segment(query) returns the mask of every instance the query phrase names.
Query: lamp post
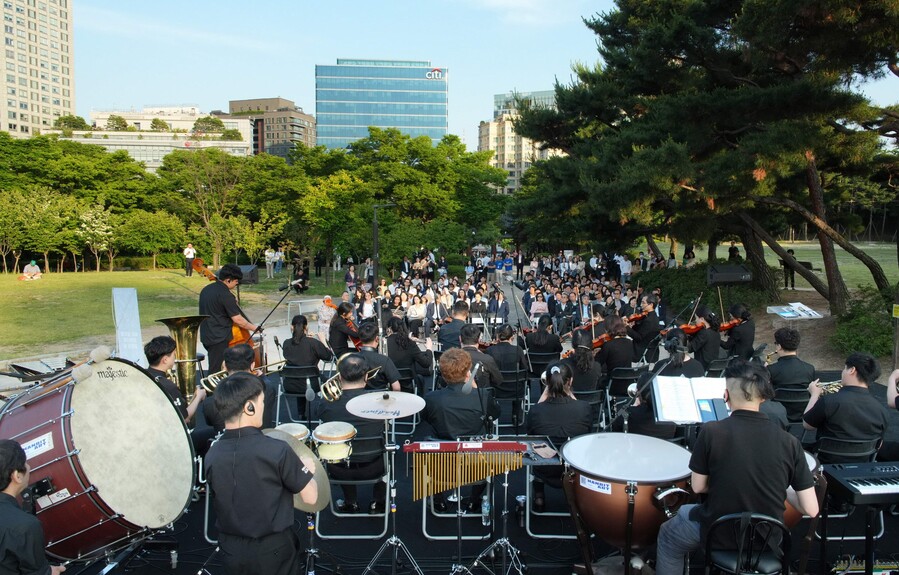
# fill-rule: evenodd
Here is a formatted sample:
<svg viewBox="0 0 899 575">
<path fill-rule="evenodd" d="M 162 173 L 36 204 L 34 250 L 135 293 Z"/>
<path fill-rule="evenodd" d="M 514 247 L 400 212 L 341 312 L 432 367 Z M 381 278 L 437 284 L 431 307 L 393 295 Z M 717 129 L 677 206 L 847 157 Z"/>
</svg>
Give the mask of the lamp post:
<svg viewBox="0 0 899 575">
<path fill-rule="evenodd" d="M 374 214 L 373 221 L 373 270 L 374 276 L 372 290 L 376 290 L 379 280 L 379 240 L 378 217 L 378 209 L 381 208 L 395 207 L 396 203 L 386 203 L 382 204 L 374 204 L 373 207 Z"/>
</svg>

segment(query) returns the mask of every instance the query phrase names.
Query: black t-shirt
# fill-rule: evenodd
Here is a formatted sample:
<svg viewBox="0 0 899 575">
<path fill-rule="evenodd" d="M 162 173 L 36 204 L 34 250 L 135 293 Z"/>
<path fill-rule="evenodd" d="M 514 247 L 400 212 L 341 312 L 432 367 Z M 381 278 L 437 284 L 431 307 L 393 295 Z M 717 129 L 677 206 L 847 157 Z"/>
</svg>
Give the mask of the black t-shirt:
<svg viewBox="0 0 899 575">
<path fill-rule="evenodd" d="M 787 487 L 792 486 L 797 492 L 812 487 L 814 482 L 799 441 L 770 421 L 764 414 L 746 410 L 736 410 L 726 419 L 704 424 L 694 447 L 689 466 L 693 472 L 708 476 L 708 495 L 705 503 L 694 508 L 691 518 L 700 522 L 704 539 L 708 529 L 713 521 L 724 515 L 746 511 L 764 514 L 782 520 Z M 714 543 L 723 547 L 734 544 L 722 538 Z"/>
<path fill-rule="evenodd" d="M 45 544 L 43 531 L 40 521 L 34 516 L 22 510 L 14 497 L 5 493 L 0 493 L 0 573 L 8 573 L 12 574 L 23 573 L 39 575 L 49 575 L 51 570 L 44 551 Z"/>
<path fill-rule="evenodd" d="M 387 356 L 381 354 L 371 347 L 363 346 L 359 354 L 366 362 L 368 371 L 379 367 L 377 372 L 367 379 L 366 387 L 369 391 L 374 390 L 386 390 L 390 384 L 399 380 L 400 375 L 393 361 Z"/>
<path fill-rule="evenodd" d="M 635 358 L 635 351 L 634 342 L 630 339 L 626 337 L 617 337 L 603 344 L 595 358 L 602 364 L 605 373 L 611 374 L 612 370 L 619 367 L 625 367 L 630 368 Z"/>
<path fill-rule="evenodd" d="M 441 345 L 441 351 L 445 351 L 448 349 L 461 347 L 459 336 L 462 328 L 466 325 L 464 321 L 454 318 L 452 321 L 441 326 L 438 335 L 438 341 Z"/>
<path fill-rule="evenodd" d="M 311 377 L 314 382 L 319 374 L 318 365 L 319 361 L 329 361 L 332 357 L 332 353 L 322 342 L 313 337 L 304 336 L 295 342 L 293 338 L 286 340 L 283 344 L 283 355 L 287 367 L 305 367 L 310 369 L 297 370 L 287 369 L 282 372 L 285 390 L 289 393 L 301 394 L 306 391 L 306 381 Z"/>
<path fill-rule="evenodd" d="M 346 353 L 355 352 L 356 348 L 352 347 L 348 337 L 358 338 L 358 332 L 349 327 L 346 319 L 340 316 L 335 316 L 332 320 L 329 329 L 329 344 L 334 354 L 338 359 Z"/>
<path fill-rule="evenodd" d="M 499 407 L 494 399 L 492 389 L 473 389 L 467 394 L 463 393 L 461 383 L 430 392 L 425 395 L 426 406 L 423 412 L 423 419 L 431 425 L 438 439 L 453 440 L 462 437 L 482 435 L 489 426 L 485 424 L 485 417 L 499 417 Z"/>
<path fill-rule="evenodd" d="M 286 442 L 265 436 L 258 428 L 244 427 L 239 429 L 226 430 L 220 439 L 211 446 L 205 458 L 206 477 L 214 496 L 213 500 L 217 517 L 217 527 L 222 534 L 253 538 L 259 538 L 284 531 L 294 524 L 293 494 L 301 491 L 314 476 L 304 471 L 303 463 Z"/>
<path fill-rule="evenodd" d="M 168 397 L 184 419 L 188 417 L 187 403 L 177 386 L 170 380 L 165 372 L 151 367 L 150 366 L 147 370 L 153 378 L 165 392 Z"/>
<path fill-rule="evenodd" d="M 199 298 L 199 314 L 209 316 L 202 323 L 200 327 L 200 337 L 204 346 L 214 345 L 231 339 L 232 335 L 233 316 L 241 315 L 241 311 L 235 297 L 225 284 L 220 281 L 215 281 L 202 289 Z"/>
<path fill-rule="evenodd" d="M 707 370 L 709 364 L 720 356 L 720 345 L 721 339 L 720 334 L 717 330 L 709 328 L 704 328 L 695 333 L 689 343 L 689 348 L 694 354 L 694 359 L 698 360 Z"/>
<path fill-rule="evenodd" d="M 561 445 L 568 439 L 589 433 L 592 422 L 592 409 L 588 402 L 575 400 L 568 397 L 556 397 L 538 403 L 532 407 L 527 416 L 527 434 L 548 436 L 557 447 Z"/>
<path fill-rule="evenodd" d="M 773 364 L 768 366 L 772 387 L 777 388 L 784 387 L 807 388 L 809 383 L 815 379 L 815 366 L 803 361 L 794 355 L 782 356 Z"/>
<path fill-rule="evenodd" d="M 675 377 L 680 376 L 689 378 L 702 377 L 705 375 L 705 369 L 699 361 L 693 359 L 685 361 L 682 365 L 678 366 L 670 364 L 663 369 L 658 375 Z"/>
<path fill-rule="evenodd" d="M 752 358 L 754 351 L 754 345 L 755 327 L 752 319 L 745 321 L 729 330 L 728 339 L 720 343 L 721 347 L 740 358 L 747 361 Z"/>
<path fill-rule="evenodd" d="M 586 371 L 581 371 L 577 366 L 575 357 L 572 356 L 562 361 L 568 364 L 573 374 L 572 392 L 580 392 L 593 391 L 597 389 L 603 373 L 602 367 L 598 361 L 593 362 L 591 368 Z"/>
<path fill-rule="evenodd" d="M 869 440 L 883 437 L 888 425 L 888 416 L 884 405 L 874 398 L 867 387 L 853 386 L 844 386 L 836 394 L 820 396 L 815 404 L 803 417 L 804 421 L 817 429 L 819 438 L 828 438 L 862 440 Z"/>
</svg>

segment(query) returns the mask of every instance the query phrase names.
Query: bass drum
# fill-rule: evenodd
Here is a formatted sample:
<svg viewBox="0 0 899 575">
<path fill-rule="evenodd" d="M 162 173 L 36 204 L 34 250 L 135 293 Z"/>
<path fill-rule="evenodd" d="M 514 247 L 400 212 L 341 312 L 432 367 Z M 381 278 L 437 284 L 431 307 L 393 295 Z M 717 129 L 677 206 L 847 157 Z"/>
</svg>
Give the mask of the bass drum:
<svg viewBox="0 0 899 575">
<path fill-rule="evenodd" d="M 625 548 L 627 536 L 628 496 L 626 490 L 631 483 L 635 487 L 633 525 L 631 536 L 631 549 L 642 549 L 654 544 L 661 524 L 688 498 L 687 483 L 691 473 L 689 469 L 690 453 L 684 448 L 663 440 L 643 435 L 618 433 L 603 433 L 580 436 L 569 441 L 561 448 L 561 454 L 572 480 L 578 514 L 587 526 L 606 542 L 618 548 Z"/>
<path fill-rule="evenodd" d="M 31 484 L 47 479 L 50 485 L 49 493 L 35 498 L 35 513 L 42 524 L 47 543 L 46 552 L 53 557 L 64 560 L 89 560 L 123 547 L 178 519 L 189 504 L 195 477 L 193 449 L 182 417 L 167 395 L 141 367 L 125 360 L 110 359 L 94 364 L 92 376 L 76 383 L 71 370 L 33 387 L 8 401 L 0 412 L 0 437 L 14 439 L 23 446 L 31 469 Z"/>
</svg>

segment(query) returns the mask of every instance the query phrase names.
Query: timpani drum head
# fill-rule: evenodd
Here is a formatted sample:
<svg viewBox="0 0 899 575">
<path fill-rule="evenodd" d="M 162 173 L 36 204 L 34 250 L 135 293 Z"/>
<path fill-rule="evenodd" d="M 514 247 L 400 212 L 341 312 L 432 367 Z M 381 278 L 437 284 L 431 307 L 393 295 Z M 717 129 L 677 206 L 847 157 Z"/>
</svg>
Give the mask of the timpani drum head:
<svg viewBox="0 0 899 575">
<path fill-rule="evenodd" d="M 621 482 L 634 481 L 642 483 L 658 483 L 682 478 L 690 474 L 689 469 L 690 453 L 684 448 L 661 439 L 637 434 L 613 433 L 600 433 L 580 436 L 567 442 L 561 449 L 562 459 L 569 465 L 582 472 Z"/>
<path fill-rule="evenodd" d="M 71 424 L 74 447 L 80 450 L 79 463 L 104 502 L 131 523 L 152 528 L 161 528 L 179 518 L 190 500 L 194 480 L 193 451 L 188 434 L 180 414 L 157 384 L 138 366 L 118 360 L 107 360 L 93 365 L 93 375 L 75 385 L 71 402 L 72 411 Z"/>
</svg>

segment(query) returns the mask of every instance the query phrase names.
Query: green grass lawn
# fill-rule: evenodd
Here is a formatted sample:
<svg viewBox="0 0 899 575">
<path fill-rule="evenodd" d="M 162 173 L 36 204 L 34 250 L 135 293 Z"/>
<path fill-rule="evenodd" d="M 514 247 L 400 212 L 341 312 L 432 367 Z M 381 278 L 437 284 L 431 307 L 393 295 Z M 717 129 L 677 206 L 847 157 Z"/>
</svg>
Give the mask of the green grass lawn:
<svg viewBox="0 0 899 575">
<path fill-rule="evenodd" d="M 848 288 L 853 290 L 861 285 L 874 285 L 870 272 L 861 262 L 841 248 L 835 245 L 835 249 L 841 273 Z M 887 243 L 858 243 L 855 245 L 870 255 L 880 263 L 888 279 L 894 286 L 899 280 L 899 262 L 897 262 L 897 248 L 895 244 Z M 780 243 L 786 249 L 793 249 L 797 260 L 811 262 L 818 275 L 826 282 L 823 271 L 823 259 L 818 241 L 810 242 Z M 769 247 L 765 246 L 766 261 L 772 266 L 780 267 L 780 258 Z M 698 261 L 706 261 L 707 246 L 698 246 L 693 249 Z M 797 274 L 795 280 L 796 288 L 810 288 L 810 284 Z M 717 251 L 719 258 L 726 258 L 729 243 L 720 245 Z M 658 246 L 666 255 L 669 250 L 668 244 L 659 241 Z M 633 251 L 648 251 L 645 243 L 636 247 Z M 679 263 L 684 251 L 682 245 L 677 250 Z M 741 244 L 737 244 L 741 251 L 741 255 L 745 257 L 746 252 Z"/>
<path fill-rule="evenodd" d="M 112 305 L 112 287 L 129 287 L 137 289 L 141 326 L 146 329 L 159 318 L 197 314 L 199 292 L 209 281 L 197 274 L 187 278 L 181 270 L 160 270 L 155 271 L 58 273 L 45 274 L 39 281 L 18 281 L 14 274 L 0 274 L 0 298 L 4 303 L 0 308 L 0 324 L 7 328 L 7 335 L 0 342 L 0 359 L 36 356 L 44 354 L 47 347 L 72 342 L 73 348 L 88 338 L 108 336 L 115 333 Z M 286 283 L 284 277 L 268 280 L 263 267 L 259 284 L 240 286 L 243 306 L 255 305 L 273 307 L 284 294 L 276 289 Z M 305 295 L 338 294 L 344 289 L 342 280 L 325 287 L 324 278 L 313 278 L 312 287 Z M 297 299 L 292 294 L 286 300 Z"/>
</svg>

